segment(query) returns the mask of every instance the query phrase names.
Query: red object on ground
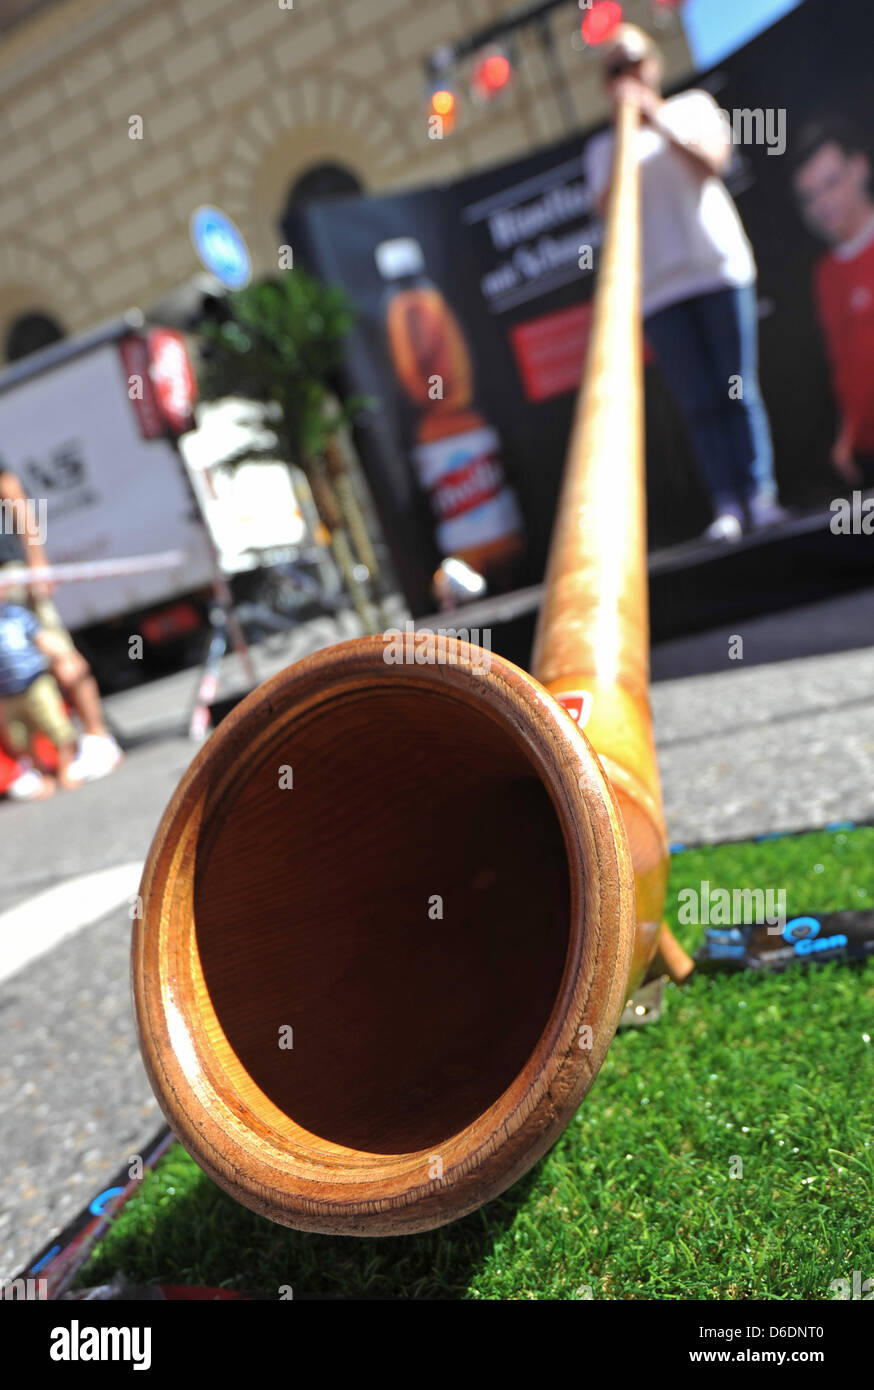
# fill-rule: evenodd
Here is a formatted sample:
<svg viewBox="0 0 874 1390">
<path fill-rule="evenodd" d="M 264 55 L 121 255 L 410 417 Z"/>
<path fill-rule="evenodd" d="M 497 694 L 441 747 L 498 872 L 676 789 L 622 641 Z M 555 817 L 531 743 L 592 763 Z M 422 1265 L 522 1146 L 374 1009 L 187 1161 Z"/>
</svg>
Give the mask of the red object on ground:
<svg viewBox="0 0 874 1390">
<path fill-rule="evenodd" d="M 161 1284 L 157 1286 L 166 1301 L 251 1301 L 253 1297 L 251 1293 L 222 1288 L 203 1286 L 192 1286 Z M 277 1296 L 273 1294 L 254 1295 L 258 1298 L 272 1299 Z"/>
<path fill-rule="evenodd" d="M 5 793 L 8 788 L 21 774 L 20 766 L 16 759 L 12 758 L 0 746 L 0 794 Z M 37 735 L 34 741 L 35 751 L 41 762 L 51 770 L 55 770 L 57 766 L 57 755 L 55 747 L 45 735 Z"/>
<path fill-rule="evenodd" d="M 0 792 L 5 793 L 8 787 L 16 778 L 19 774 L 19 770 L 18 763 L 7 755 L 4 749 L 0 748 Z"/>
</svg>

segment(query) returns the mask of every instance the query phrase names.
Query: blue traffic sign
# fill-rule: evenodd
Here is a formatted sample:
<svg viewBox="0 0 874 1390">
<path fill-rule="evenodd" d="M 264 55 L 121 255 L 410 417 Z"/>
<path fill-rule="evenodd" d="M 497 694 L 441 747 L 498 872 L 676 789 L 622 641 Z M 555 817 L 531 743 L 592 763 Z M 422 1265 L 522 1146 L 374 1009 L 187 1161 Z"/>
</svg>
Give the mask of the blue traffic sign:
<svg viewBox="0 0 874 1390">
<path fill-rule="evenodd" d="M 244 288 L 250 282 L 252 274 L 251 258 L 244 237 L 230 217 L 217 207 L 205 205 L 194 210 L 190 219 L 190 234 L 193 245 L 202 264 L 227 288 L 237 290 Z"/>
</svg>

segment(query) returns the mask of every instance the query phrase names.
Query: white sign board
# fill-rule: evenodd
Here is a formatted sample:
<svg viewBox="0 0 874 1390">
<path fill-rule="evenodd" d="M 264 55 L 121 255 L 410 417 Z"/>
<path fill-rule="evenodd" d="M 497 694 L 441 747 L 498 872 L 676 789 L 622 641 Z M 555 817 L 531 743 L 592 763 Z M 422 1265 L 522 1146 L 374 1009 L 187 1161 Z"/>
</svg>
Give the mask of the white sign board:
<svg viewBox="0 0 874 1390">
<path fill-rule="evenodd" d="M 219 555 L 222 569 L 228 574 L 253 565 L 254 561 L 246 552 L 302 545 L 307 539 L 306 525 L 293 489 L 290 470 L 284 463 L 264 461 L 241 463 L 233 471 L 223 467 L 224 460 L 247 446 L 269 447 L 275 436 L 251 424 L 258 412 L 251 401 L 232 397 L 220 401 L 200 403 L 197 408 L 198 429 L 182 436 L 178 444 L 197 488 L 200 503 Z"/>
</svg>

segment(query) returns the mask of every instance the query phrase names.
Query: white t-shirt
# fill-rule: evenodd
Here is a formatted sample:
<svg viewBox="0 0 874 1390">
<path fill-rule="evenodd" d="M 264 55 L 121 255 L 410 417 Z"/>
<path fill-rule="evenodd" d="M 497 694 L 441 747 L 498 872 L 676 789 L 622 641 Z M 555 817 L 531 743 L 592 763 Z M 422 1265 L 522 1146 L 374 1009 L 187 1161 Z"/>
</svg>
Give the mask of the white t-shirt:
<svg viewBox="0 0 874 1390">
<path fill-rule="evenodd" d="M 689 297 L 730 286 L 746 286 L 755 282 L 756 268 L 753 253 L 733 201 L 721 179 L 714 175 L 700 180 L 681 152 L 650 126 L 641 124 L 636 134 L 641 183 L 642 287 L 642 311 L 645 316 Z M 660 120 L 682 139 L 701 138 L 705 131 L 719 133 L 728 145 L 730 138 L 728 123 L 709 93 L 693 89 L 668 99 L 661 107 Z M 596 201 L 608 186 L 613 159 L 614 132 L 608 130 L 591 139 L 583 152 L 584 171 Z"/>
</svg>

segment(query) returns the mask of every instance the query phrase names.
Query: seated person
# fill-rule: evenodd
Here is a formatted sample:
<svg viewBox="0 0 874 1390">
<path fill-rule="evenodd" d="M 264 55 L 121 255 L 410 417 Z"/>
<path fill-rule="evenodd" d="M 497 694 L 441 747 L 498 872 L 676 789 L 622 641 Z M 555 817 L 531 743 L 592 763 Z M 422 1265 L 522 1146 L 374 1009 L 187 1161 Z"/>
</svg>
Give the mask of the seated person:
<svg viewBox="0 0 874 1390">
<path fill-rule="evenodd" d="M 0 601 L 28 608 L 34 613 L 43 629 L 53 634 L 53 657 L 51 669 L 64 697 L 81 722 L 83 731 L 78 756 L 84 780 L 91 780 L 108 774 L 121 762 L 123 755 L 115 739 L 108 733 L 98 687 L 86 660 L 76 648 L 51 597 L 56 585 L 52 582 L 32 581 L 27 584 L 0 584 Z M 48 563 L 39 526 L 34 521 L 34 499 L 27 498 L 20 482 L 0 461 L 0 580 L 9 569 L 24 565 L 30 568 L 45 568 Z"/>
<path fill-rule="evenodd" d="M 58 758 L 57 776 L 62 788 L 71 789 L 80 786 L 85 779 L 83 768 L 78 764 L 76 732 L 63 703 L 51 668 L 53 663 L 63 665 L 79 654 L 70 652 L 54 633 L 44 629 L 34 614 L 22 607 L 3 602 L 0 606 L 0 719 L 4 726 L 7 741 L 16 754 L 26 754 L 33 734 L 40 731 L 56 746 Z"/>
</svg>

